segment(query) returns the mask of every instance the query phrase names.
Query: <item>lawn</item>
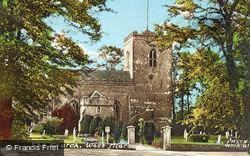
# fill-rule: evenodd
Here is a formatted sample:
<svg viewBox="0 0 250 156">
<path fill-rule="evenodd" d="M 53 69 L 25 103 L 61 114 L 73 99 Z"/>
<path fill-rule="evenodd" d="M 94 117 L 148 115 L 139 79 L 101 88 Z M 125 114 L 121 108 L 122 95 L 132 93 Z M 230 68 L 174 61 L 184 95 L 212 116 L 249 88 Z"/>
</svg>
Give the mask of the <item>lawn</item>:
<svg viewBox="0 0 250 156">
<path fill-rule="evenodd" d="M 57 137 L 52 135 L 52 136 L 47 135 L 43 137 L 41 134 L 33 134 L 29 137 L 31 137 L 31 140 L 59 140 Z M 69 135 L 67 139 L 64 139 L 64 143 L 83 143 L 83 138 L 81 137 L 76 137 L 76 142 L 74 142 L 73 135 Z"/>
</svg>

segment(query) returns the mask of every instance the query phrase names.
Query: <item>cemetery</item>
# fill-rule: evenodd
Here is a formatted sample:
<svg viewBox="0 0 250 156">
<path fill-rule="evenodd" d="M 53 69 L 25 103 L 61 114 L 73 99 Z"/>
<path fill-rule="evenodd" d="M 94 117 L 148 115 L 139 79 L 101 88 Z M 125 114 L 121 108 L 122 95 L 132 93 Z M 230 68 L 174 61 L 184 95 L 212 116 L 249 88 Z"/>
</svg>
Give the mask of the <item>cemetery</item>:
<svg viewBox="0 0 250 156">
<path fill-rule="evenodd" d="M 65 148 L 76 148 L 99 149 L 112 149 L 135 150 L 137 145 L 153 146 L 156 149 L 183 151 L 246 151 L 249 146 L 248 142 L 244 142 L 242 139 L 238 149 L 229 144 L 238 143 L 233 140 L 239 140 L 237 131 L 226 131 L 224 135 L 216 135 L 206 134 L 206 132 L 193 133 L 189 134 L 188 130 L 185 129 L 182 136 L 171 135 L 171 127 L 167 126 L 163 127 L 161 132 L 156 130 L 153 123 L 149 121 L 145 121 L 141 117 L 136 124 L 130 125 L 125 125 L 121 122 L 115 121 L 115 118 L 107 118 L 103 119 L 96 117 L 90 116 L 86 116 L 81 125 L 82 129 L 81 132 L 78 132 L 76 127 L 70 130 L 66 128 L 63 133 L 57 132 L 57 131 L 60 126 L 57 118 L 52 118 L 45 123 L 33 125 L 30 130 L 30 134 L 29 138 L 32 140 L 64 140 Z"/>
</svg>

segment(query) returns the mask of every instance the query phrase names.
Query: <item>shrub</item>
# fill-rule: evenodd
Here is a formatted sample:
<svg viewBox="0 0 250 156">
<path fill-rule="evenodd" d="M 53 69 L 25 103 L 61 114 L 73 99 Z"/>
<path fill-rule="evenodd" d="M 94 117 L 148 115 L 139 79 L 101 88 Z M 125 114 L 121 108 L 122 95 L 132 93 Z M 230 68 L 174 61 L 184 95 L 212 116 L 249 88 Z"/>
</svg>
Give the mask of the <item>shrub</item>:
<svg viewBox="0 0 250 156">
<path fill-rule="evenodd" d="M 29 133 L 28 126 L 27 126 L 21 121 L 17 119 L 14 119 L 12 126 L 12 139 L 17 140 L 25 140 L 29 139 Z"/>
<path fill-rule="evenodd" d="M 39 124 L 35 125 L 35 126 L 33 130 L 34 133 L 42 134 L 43 132 L 44 127 L 43 126 L 42 124 Z"/>
<path fill-rule="evenodd" d="M 78 119 L 74 109 L 73 108 L 73 107 L 68 104 L 67 104 L 62 107 L 53 111 L 52 114 L 52 116 L 57 117 L 63 119 L 63 121 L 58 127 L 57 132 L 62 133 L 60 134 L 64 134 L 65 129 L 67 129 L 72 132 L 75 126 L 77 129 L 78 123 Z"/>
<path fill-rule="evenodd" d="M 153 122 L 146 122 L 144 126 L 144 136 L 148 144 L 151 145 L 154 139 L 155 130 L 155 126 L 154 126 Z"/>
<path fill-rule="evenodd" d="M 189 140 L 193 142 L 208 142 L 209 136 L 206 134 L 191 134 L 188 139 Z"/>
<path fill-rule="evenodd" d="M 105 129 L 105 122 L 103 120 L 99 122 L 97 129 L 99 134 L 102 135 L 102 130 L 104 133 Z"/>
<path fill-rule="evenodd" d="M 89 128 L 89 132 L 91 136 L 95 136 L 94 135 L 98 129 L 99 122 L 103 120 L 99 117 L 97 117 L 93 119 L 90 124 Z"/>
<path fill-rule="evenodd" d="M 43 123 L 43 127 L 46 133 L 50 135 L 52 135 L 56 134 L 56 130 L 61 123 L 62 123 L 62 119 L 60 119 L 56 117 L 52 117 L 48 119 Z"/>
<path fill-rule="evenodd" d="M 110 127 L 110 133 L 113 133 L 114 132 L 115 124 L 115 119 L 112 117 L 106 117 L 104 121 L 105 123 L 105 127 Z"/>
<path fill-rule="evenodd" d="M 122 131 L 121 138 L 127 140 L 127 125 L 124 124 L 122 127 Z"/>
<path fill-rule="evenodd" d="M 115 127 L 114 130 L 113 136 L 114 138 L 115 143 L 119 143 L 121 138 L 122 129 L 123 125 L 121 122 L 117 122 Z"/>
<path fill-rule="evenodd" d="M 89 133 L 89 130 L 90 124 L 94 117 L 90 115 L 85 115 L 81 123 L 82 131 L 84 134 L 87 133 Z"/>
</svg>

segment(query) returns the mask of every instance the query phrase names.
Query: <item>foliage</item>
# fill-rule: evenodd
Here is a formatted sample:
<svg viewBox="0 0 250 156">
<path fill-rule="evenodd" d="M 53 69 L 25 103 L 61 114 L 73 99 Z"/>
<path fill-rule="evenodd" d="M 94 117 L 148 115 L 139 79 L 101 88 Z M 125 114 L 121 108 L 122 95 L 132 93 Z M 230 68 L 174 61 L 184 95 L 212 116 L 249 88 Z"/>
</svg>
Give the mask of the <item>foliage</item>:
<svg viewBox="0 0 250 156">
<path fill-rule="evenodd" d="M 15 140 L 25 140 L 29 139 L 29 130 L 27 125 L 23 122 L 19 120 L 17 119 L 19 118 L 14 118 L 14 120 L 12 126 L 12 139 Z"/>
<path fill-rule="evenodd" d="M 122 131 L 121 138 L 127 140 L 128 139 L 127 136 L 127 125 L 123 124 L 122 129 Z"/>
<path fill-rule="evenodd" d="M 56 131 L 58 127 L 63 121 L 63 120 L 56 117 L 52 117 L 50 118 L 49 118 L 41 124 L 43 124 L 43 129 L 44 129 L 46 134 L 50 135 L 54 135 L 58 132 Z"/>
<path fill-rule="evenodd" d="M 61 119 L 63 119 L 63 121 L 59 126 L 57 130 L 58 133 L 64 134 L 65 129 L 67 129 L 72 132 L 75 126 L 77 129 L 78 123 L 78 119 L 75 111 L 72 106 L 71 106 L 68 104 L 64 105 L 63 107 L 56 109 L 52 112 L 52 116 L 57 117 Z"/>
<path fill-rule="evenodd" d="M 107 0 L 86 0 L 82 1 L 60 0 L 56 1 L 40 0 L 30 0 L 26 1 L 22 0 L 8 1 L 7 0 L 0 4 L 0 74 L 0 102 L 3 99 L 12 99 L 15 101 L 14 105 L 22 106 L 25 112 L 28 112 L 34 116 L 38 116 L 48 105 L 51 101 L 53 97 L 59 97 L 59 95 L 68 95 L 72 94 L 72 89 L 77 85 L 77 81 L 80 73 L 73 68 L 83 68 L 88 61 L 88 57 L 84 51 L 66 35 L 58 34 L 46 23 L 46 19 L 52 17 L 56 18 L 61 17 L 65 20 L 67 24 L 79 30 L 83 35 L 87 35 L 92 41 L 98 41 L 101 36 L 101 26 L 96 15 L 103 11 L 112 11 L 106 5 Z M 0 119 L 2 119 L 2 113 L 0 113 Z M 12 120 L 8 120 L 11 125 Z M 11 112 L 10 109 L 5 111 Z"/>
<path fill-rule="evenodd" d="M 42 134 L 44 129 L 42 124 L 36 124 L 33 130 L 33 134 L 34 133 Z"/>
<path fill-rule="evenodd" d="M 110 127 L 110 133 L 113 133 L 114 131 L 115 125 L 116 127 L 115 121 L 115 117 L 107 117 L 104 119 L 105 125 L 105 127 Z"/>
<path fill-rule="evenodd" d="M 95 136 L 93 135 L 97 132 L 99 123 L 103 120 L 99 117 L 95 117 L 90 123 L 89 128 L 89 132 L 91 136 Z"/>
<path fill-rule="evenodd" d="M 155 131 L 155 127 L 153 123 L 154 122 L 151 122 L 147 121 L 146 123 L 145 121 L 144 129 L 144 133 L 145 139 L 149 145 L 151 145 L 154 139 Z"/>
<path fill-rule="evenodd" d="M 209 136 L 206 134 L 192 134 L 188 137 L 188 141 L 189 140 L 193 142 L 208 142 Z"/>
<path fill-rule="evenodd" d="M 173 5 L 166 5 L 171 18 L 165 24 L 157 26 L 156 33 L 156 39 L 161 47 L 169 47 L 174 44 L 179 43 L 180 45 L 179 49 L 174 49 L 182 52 L 188 49 L 195 49 L 197 54 L 183 54 L 177 57 L 186 61 L 180 61 L 184 64 L 179 66 L 181 70 L 177 86 L 182 95 L 180 96 L 183 100 L 184 94 L 188 95 L 195 87 L 203 95 L 198 98 L 196 105 L 198 106 L 195 112 L 199 109 L 208 113 L 202 114 L 208 119 L 215 118 L 215 121 L 209 120 L 210 124 L 216 126 L 217 130 L 222 130 L 226 128 L 221 125 L 223 124 L 229 128 L 234 127 L 244 135 L 247 130 L 245 125 L 250 125 L 246 119 L 249 115 L 250 110 L 249 103 L 243 99 L 250 93 L 240 91 L 249 90 L 249 81 L 247 78 L 247 65 L 249 61 L 246 56 L 247 43 L 249 39 L 248 15 L 247 0 L 223 1 L 209 1 L 179 0 Z M 181 24 L 174 23 L 177 16 L 183 17 L 184 22 Z M 226 107 L 225 111 L 220 108 Z M 191 61 L 194 57 L 194 62 Z M 183 101 L 181 105 L 184 106 Z M 246 109 L 248 111 L 241 111 Z M 224 123 L 220 124 L 221 121 Z M 246 124 L 241 124 L 243 122 Z"/>
<path fill-rule="evenodd" d="M 90 125 L 91 121 L 95 118 L 93 116 L 89 115 L 85 115 L 81 123 L 82 131 L 85 135 L 85 133 L 90 133 L 89 130 Z"/>
<path fill-rule="evenodd" d="M 109 70 L 121 70 L 122 68 L 121 64 L 123 60 L 123 50 L 114 46 L 108 46 L 104 45 L 106 46 L 102 46 L 99 51 L 99 57 L 104 60 L 99 61 L 101 62 L 96 66 L 102 69 Z"/>
<path fill-rule="evenodd" d="M 116 127 L 115 125 L 113 135 L 115 143 L 119 143 L 121 138 L 122 138 L 121 134 L 122 136 L 122 132 L 123 124 L 121 122 L 116 122 Z"/>
<path fill-rule="evenodd" d="M 140 143 L 144 143 L 144 134 L 145 122 L 143 118 L 140 118 L 139 121 L 138 125 L 139 127 L 139 133 L 138 134 L 140 139 Z"/>
</svg>

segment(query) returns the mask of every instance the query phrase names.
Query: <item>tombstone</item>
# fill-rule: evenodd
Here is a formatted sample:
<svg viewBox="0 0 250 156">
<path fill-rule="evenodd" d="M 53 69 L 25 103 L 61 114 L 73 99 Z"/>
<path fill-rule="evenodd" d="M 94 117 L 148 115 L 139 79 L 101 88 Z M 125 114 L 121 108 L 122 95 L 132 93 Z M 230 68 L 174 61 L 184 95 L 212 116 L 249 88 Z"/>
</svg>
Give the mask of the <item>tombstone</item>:
<svg viewBox="0 0 250 156">
<path fill-rule="evenodd" d="M 233 137 L 233 130 L 231 130 L 231 132 L 230 136 Z"/>
<path fill-rule="evenodd" d="M 102 131 L 102 144 L 104 144 L 104 131 Z"/>
<path fill-rule="evenodd" d="M 46 131 L 45 133 L 45 129 L 42 134 L 42 137 L 45 137 Z"/>
<path fill-rule="evenodd" d="M 200 131 L 200 134 L 202 134 L 202 131 Z"/>
<path fill-rule="evenodd" d="M 70 130 L 66 129 L 65 130 L 64 136 L 67 137 L 68 137 L 69 131 Z"/>
<path fill-rule="evenodd" d="M 220 144 L 221 140 L 221 135 L 218 135 L 217 144 Z"/>
<path fill-rule="evenodd" d="M 75 143 L 76 141 L 76 128 L 74 126 L 73 133 L 73 139 Z"/>
<path fill-rule="evenodd" d="M 128 126 L 127 128 L 128 134 L 127 133 L 128 137 L 128 144 L 130 145 L 135 144 L 135 127 L 131 125 L 132 126 Z"/>
<path fill-rule="evenodd" d="M 185 128 L 184 133 L 184 139 L 186 139 L 186 134 L 187 132 Z"/>
<path fill-rule="evenodd" d="M 225 135 L 226 139 L 229 139 L 229 132 L 227 131 L 226 130 Z"/>
<path fill-rule="evenodd" d="M 109 142 L 109 137 L 110 127 L 105 127 L 105 132 L 107 133 L 106 137 L 107 135 L 107 145 Z"/>
<path fill-rule="evenodd" d="M 203 132 L 203 136 L 204 135 L 207 133 Z"/>
<path fill-rule="evenodd" d="M 163 127 L 163 150 L 171 149 L 171 127 L 170 126 L 167 126 Z"/>
<path fill-rule="evenodd" d="M 238 132 L 236 131 L 235 131 L 235 138 L 236 140 L 238 136 Z"/>
</svg>

